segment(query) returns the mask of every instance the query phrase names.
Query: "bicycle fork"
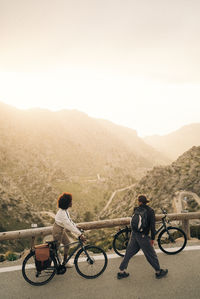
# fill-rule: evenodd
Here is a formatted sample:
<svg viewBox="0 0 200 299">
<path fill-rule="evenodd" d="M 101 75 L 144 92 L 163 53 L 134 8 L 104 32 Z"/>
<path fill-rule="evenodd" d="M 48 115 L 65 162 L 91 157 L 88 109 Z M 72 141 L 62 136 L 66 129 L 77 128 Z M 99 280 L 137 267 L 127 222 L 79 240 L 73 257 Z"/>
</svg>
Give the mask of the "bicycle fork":
<svg viewBox="0 0 200 299">
<path fill-rule="evenodd" d="M 169 238 L 170 242 L 175 243 L 175 241 L 172 235 L 170 234 L 168 229 L 166 225 L 165 227 L 168 237 L 168 240 Z"/>
<path fill-rule="evenodd" d="M 94 259 L 91 258 L 88 253 L 86 249 L 85 248 L 84 246 L 83 249 L 83 250 L 85 254 L 87 257 L 87 261 L 90 265 L 94 264 Z"/>
</svg>

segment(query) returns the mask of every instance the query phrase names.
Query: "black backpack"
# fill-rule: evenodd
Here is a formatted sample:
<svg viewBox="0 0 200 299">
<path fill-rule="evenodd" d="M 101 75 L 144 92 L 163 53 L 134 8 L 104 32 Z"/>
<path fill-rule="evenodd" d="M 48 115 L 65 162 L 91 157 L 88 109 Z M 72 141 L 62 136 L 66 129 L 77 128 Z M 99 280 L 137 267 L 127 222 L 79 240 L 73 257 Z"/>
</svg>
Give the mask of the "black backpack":
<svg viewBox="0 0 200 299">
<path fill-rule="evenodd" d="M 131 221 L 131 227 L 133 231 L 138 232 L 142 232 L 148 227 L 147 210 L 145 207 L 139 206 L 134 211 Z"/>
</svg>

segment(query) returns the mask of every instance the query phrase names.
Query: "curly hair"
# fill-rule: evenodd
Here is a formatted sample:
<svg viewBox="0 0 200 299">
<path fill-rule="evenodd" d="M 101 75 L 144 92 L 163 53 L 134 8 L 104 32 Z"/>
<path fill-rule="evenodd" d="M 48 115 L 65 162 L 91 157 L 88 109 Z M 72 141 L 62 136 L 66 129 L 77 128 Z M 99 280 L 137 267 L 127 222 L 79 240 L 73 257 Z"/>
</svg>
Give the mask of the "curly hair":
<svg viewBox="0 0 200 299">
<path fill-rule="evenodd" d="M 62 209 L 66 210 L 69 206 L 72 200 L 72 194 L 70 193 L 65 192 L 59 196 L 57 202 L 57 206 Z"/>
</svg>

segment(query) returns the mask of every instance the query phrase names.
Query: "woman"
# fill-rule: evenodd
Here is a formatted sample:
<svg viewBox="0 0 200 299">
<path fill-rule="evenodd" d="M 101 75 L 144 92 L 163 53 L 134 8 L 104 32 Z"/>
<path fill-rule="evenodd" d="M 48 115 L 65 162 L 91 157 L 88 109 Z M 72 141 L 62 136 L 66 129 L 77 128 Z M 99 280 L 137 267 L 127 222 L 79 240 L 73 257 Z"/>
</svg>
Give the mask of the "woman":
<svg viewBox="0 0 200 299">
<path fill-rule="evenodd" d="M 57 241 L 59 246 L 61 242 L 65 247 L 64 248 L 64 257 L 63 264 L 67 259 L 68 252 L 69 248 L 69 245 L 70 241 L 66 232 L 66 230 L 71 232 L 82 239 L 84 242 L 85 238 L 80 231 L 76 226 L 75 224 L 71 219 L 68 210 L 68 208 L 72 207 L 72 194 L 68 193 L 64 193 L 58 197 L 58 207 L 59 209 L 55 217 L 55 222 L 53 226 L 53 232 L 52 230 L 53 238 L 53 239 Z M 68 262 L 66 267 L 72 267 L 73 265 Z"/>
</svg>

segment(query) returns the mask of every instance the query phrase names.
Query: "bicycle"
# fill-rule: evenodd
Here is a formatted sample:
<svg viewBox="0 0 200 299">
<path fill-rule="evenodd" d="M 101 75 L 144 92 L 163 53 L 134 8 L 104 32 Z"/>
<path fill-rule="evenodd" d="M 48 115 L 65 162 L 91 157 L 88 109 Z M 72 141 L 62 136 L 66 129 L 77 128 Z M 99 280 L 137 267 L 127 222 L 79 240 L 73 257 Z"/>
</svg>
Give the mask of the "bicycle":
<svg viewBox="0 0 200 299">
<path fill-rule="evenodd" d="M 35 262 L 35 249 L 31 248 L 30 252 L 25 258 L 22 265 L 22 273 L 25 280 L 32 285 L 38 286 L 43 285 L 47 283 L 57 274 L 64 274 L 66 271 L 66 264 L 77 251 L 74 260 L 76 271 L 83 277 L 89 279 L 93 279 L 101 275 L 105 270 L 107 266 L 108 261 L 107 256 L 103 249 L 96 246 L 90 245 L 84 245 L 82 240 L 79 237 L 78 240 L 74 242 L 69 243 L 68 245 L 72 245 L 77 244 L 75 248 L 64 263 L 61 262 L 57 248 L 57 241 L 53 241 L 45 242 L 48 244 L 50 252 L 50 264 L 45 270 L 39 271 L 37 270 Z"/>
<path fill-rule="evenodd" d="M 167 211 L 166 211 L 161 208 L 162 211 L 164 215 L 161 220 L 162 222 L 161 226 L 157 229 L 155 233 L 156 235 L 159 233 L 157 240 L 160 250 L 167 254 L 171 255 L 176 254 L 183 250 L 185 247 L 187 242 L 187 238 L 185 232 L 181 229 L 177 227 L 169 226 L 165 223 L 170 223 L 170 222 L 167 218 Z M 123 229 L 119 230 L 119 232 L 115 234 L 113 241 L 113 248 L 116 254 L 123 257 L 129 241 L 131 233 L 131 228 L 127 226 Z"/>
</svg>

